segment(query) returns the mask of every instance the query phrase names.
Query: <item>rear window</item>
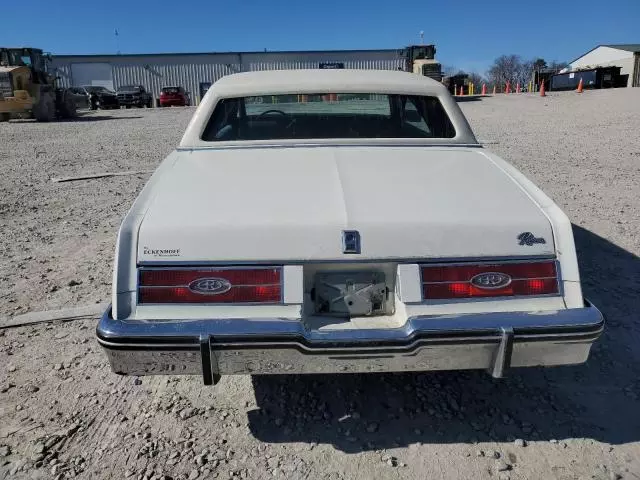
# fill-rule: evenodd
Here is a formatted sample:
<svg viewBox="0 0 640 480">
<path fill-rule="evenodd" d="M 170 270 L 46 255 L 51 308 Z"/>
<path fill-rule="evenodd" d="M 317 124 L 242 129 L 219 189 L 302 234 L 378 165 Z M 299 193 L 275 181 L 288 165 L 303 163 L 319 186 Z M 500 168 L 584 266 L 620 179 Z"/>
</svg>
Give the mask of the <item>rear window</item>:
<svg viewBox="0 0 640 480">
<path fill-rule="evenodd" d="M 230 141 L 296 139 L 375 138 L 451 138 L 455 136 L 454 127 L 437 97 L 369 93 L 359 94 L 321 93 L 314 94 L 274 95 L 228 98 L 219 101 L 202 135 L 203 141 Z"/>
</svg>

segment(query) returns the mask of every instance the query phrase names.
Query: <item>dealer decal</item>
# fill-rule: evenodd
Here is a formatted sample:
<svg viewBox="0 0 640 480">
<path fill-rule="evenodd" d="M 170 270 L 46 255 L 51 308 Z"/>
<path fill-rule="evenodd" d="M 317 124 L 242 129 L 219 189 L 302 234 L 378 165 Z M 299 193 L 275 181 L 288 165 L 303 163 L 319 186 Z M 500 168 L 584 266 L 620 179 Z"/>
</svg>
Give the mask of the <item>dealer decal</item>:
<svg viewBox="0 0 640 480">
<path fill-rule="evenodd" d="M 157 257 L 180 257 L 180 249 L 152 249 L 145 246 L 143 249 L 143 255 L 149 255 Z"/>
</svg>

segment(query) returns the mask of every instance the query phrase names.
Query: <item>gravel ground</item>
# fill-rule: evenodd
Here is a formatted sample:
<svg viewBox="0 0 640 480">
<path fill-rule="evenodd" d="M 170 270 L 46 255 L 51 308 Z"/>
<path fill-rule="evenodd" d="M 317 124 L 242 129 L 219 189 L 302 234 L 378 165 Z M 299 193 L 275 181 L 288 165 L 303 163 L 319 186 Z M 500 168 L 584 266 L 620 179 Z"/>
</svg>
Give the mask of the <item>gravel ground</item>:
<svg viewBox="0 0 640 480">
<path fill-rule="evenodd" d="M 552 95 L 546 98 L 516 94 L 460 103 L 479 138 L 518 167 L 555 199 L 574 221 L 585 293 L 608 317 L 608 327 L 585 366 L 515 370 L 504 380 L 495 380 L 480 372 L 335 376 L 227 377 L 215 388 L 201 386 L 200 378 L 120 377 L 112 374 L 93 337 L 95 320 L 0 330 L 0 478 L 226 478 L 368 479 L 372 478 L 611 479 L 640 479 L 640 387 L 638 310 L 640 285 L 640 201 L 640 88 Z M 174 109 L 95 112 L 70 123 L 38 124 L 26 121 L 0 124 L 0 318 L 26 312 L 108 301 L 113 247 L 118 223 L 149 175 L 142 175 L 53 184 L 52 177 L 111 171 L 153 169 L 178 141 L 194 109 Z"/>
</svg>

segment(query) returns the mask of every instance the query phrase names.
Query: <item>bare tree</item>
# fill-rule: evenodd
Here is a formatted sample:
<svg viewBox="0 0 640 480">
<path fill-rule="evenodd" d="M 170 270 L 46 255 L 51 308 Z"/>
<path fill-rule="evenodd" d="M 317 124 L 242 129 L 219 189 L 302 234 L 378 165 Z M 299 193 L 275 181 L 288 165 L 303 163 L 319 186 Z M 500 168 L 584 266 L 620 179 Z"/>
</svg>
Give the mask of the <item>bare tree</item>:
<svg viewBox="0 0 640 480">
<path fill-rule="evenodd" d="M 520 63 L 520 57 L 516 55 L 502 55 L 495 60 L 493 65 L 490 68 L 488 72 L 489 77 L 494 84 L 501 85 L 511 82 L 516 78 Z"/>
<path fill-rule="evenodd" d="M 473 72 L 468 74 L 468 81 L 472 83 L 476 86 L 480 86 L 484 83 L 487 83 L 487 81 L 484 77 L 484 76 L 476 72 Z"/>
<path fill-rule="evenodd" d="M 494 85 L 502 86 L 509 82 L 514 86 L 518 83 L 525 85 L 531 78 L 534 67 L 535 61 L 523 61 L 521 57 L 517 55 L 502 55 L 495 60 L 493 65 L 489 68 L 488 75 L 490 80 Z"/>
<path fill-rule="evenodd" d="M 516 82 L 523 86 L 527 84 L 531 80 L 534 69 L 534 61 L 522 61 L 517 73 Z"/>
</svg>

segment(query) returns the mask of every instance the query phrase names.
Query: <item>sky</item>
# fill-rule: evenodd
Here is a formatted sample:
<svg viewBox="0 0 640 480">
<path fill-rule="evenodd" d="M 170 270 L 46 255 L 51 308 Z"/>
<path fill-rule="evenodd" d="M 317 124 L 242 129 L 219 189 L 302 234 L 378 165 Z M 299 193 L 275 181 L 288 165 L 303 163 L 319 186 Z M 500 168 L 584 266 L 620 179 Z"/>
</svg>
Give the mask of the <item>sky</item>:
<svg viewBox="0 0 640 480">
<path fill-rule="evenodd" d="M 204 52 L 282 50 L 369 49 L 398 49 L 420 42 L 420 31 L 424 31 L 424 42 L 436 44 L 436 57 L 442 64 L 472 72 L 484 73 L 496 57 L 503 54 L 517 54 L 526 59 L 541 57 L 548 61 L 570 61 L 599 44 L 640 43 L 640 0 L 580 0 L 506 1 L 434 0 L 407 1 L 371 0 L 364 2 L 338 1 L 230 0 L 226 2 L 198 0 L 183 2 L 172 0 L 136 1 L 114 0 L 99 2 L 87 0 L 62 0 L 54 7 L 51 0 L 32 0 L 28 3 L 33 11 L 47 12 L 46 15 L 28 15 L 27 22 L 13 21 L 25 16 L 24 6 L 19 2 L 3 0 L 0 46 L 32 46 L 56 54 Z"/>
</svg>

